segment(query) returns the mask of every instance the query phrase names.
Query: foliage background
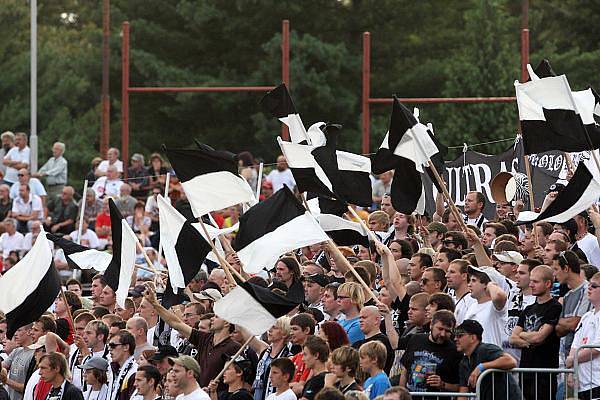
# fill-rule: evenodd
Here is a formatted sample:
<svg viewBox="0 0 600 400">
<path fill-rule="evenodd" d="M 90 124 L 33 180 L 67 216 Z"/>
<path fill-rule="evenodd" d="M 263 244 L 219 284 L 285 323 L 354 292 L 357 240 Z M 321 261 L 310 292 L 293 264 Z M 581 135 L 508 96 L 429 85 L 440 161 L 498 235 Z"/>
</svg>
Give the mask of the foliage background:
<svg viewBox="0 0 600 400">
<path fill-rule="evenodd" d="M 120 146 L 120 33 L 123 20 L 131 22 L 131 84 L 137 86 L 166 85 L 274 85 L 280 83 L 281 19 L 291 20 L 291 91 L 306 125 L 323 119 L 344 124 L 341 148 L 360 152 L 361 32 L 372 32 L 372 96 L 428 97 L 441 96 L 509 96 L 514 93 L 513 82 L 519 78 L 520 2 L 516 0 L 228 0 L 111 0 L 111 145 Z M 38 103 L 41 164 L 50 154 L 50 144 L 56 140 L 66 141 L 71 181 L 78 187 L 92 157 L 98 155 L 100 122 L 102 2 L 98 0 L 56 0 L 39 3 Z M 215 147 L 236 151 L 249 150 L 256 156 L 272 162 L 278 151 L 275 140 L 280 124 L 264 115 L 257 104 L 262 94 L 135 94 L 131 96 L 130 152 L 152 153 L 164 142 L 185 147 L 193 136 Z M 588 15 L 600 15 L 600 2 L 582 2 L 575 0 L 530 1 L 531 61 L 533 65 L 548 57 L 557 73 L 566 73 L 574 90 L 599 85 L 600 50 L 597 46 L 600 25 L 589 23 Z M 29 131 L 29 4 L 21 0 L 0 0 L 0 72 L 0 125 L 2 130 Z M 421 105 L 421 120 L 433 122 L 436 133 L 445 144 L 452 146 L 513 137 L 518 124 L 515 104 L 465 105 Z M 372 106 L 371 148 L 374 152 L 387 129 L 389 108 L 384 106 Z M 499 152 L 511 144 L 507 142 L 475 148 L 482 152 Z"/>
</svg>

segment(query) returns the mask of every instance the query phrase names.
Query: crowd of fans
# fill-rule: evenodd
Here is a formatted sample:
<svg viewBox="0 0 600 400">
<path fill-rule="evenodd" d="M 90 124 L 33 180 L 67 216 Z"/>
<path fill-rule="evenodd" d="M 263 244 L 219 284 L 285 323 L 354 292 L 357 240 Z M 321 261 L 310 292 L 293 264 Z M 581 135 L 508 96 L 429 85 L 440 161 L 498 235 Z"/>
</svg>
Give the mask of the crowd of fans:
<svg viewBox="0 0 600 400">
<path fill-rule="evenodd" d="M 332 242 L 306 247 L 285 256 L 248 281 L 286 296 L 305 299 L 299 307 L 277 321 L 262 337 L 253 337 L 240 326 L 234 326 L 213 313 L 213 305 L 232 289 L 223 268 L 205 265 L 185 291 L 189 301 L 166 309 L 160 303 L 161 279 L 140 270 L 123 308 L 116 304 L 116 295 L 99 273 L 91 279 L 91 296 L 84 296 L 82 281 L 72 278 L 65 281 L 65 300 L 59 296 L 51 310 L 33 323 L 19 329 L 11 340 L 5 338 L 6 320 L 0 320 L 1 363 L 0 382 L 11 400 L 61 398 L 104 400 L 152 399 L 313 400 L 408 400 L 411 392 L 474 392 L 480 375 L 489 369 L 572 367 L 576 359 L 582 366 L 576 382 L 571 375 L 543 374 L 489 374 L 483 380 L 481 398 L 562 399 L 567 392 L 588 400 L 600 394 L 600 364 L 594 361 L 600 352 L 593 348 L 576 352 L 583 345 L 600 344 L 600 272 L 600 245 L 594 231 L 600 233 L 600 215 L 595 207 L 562 224 L 514 225 L 521 207 L 497 203 L 495 217 L 488 221 L 483 212 L 488 200 L 483 193 L 468 192 L 459 216 L 438 199 L 436 212 L 431 218 L 395 212 L 389 195 L 392 172 L 373 178 L 373 208 L 356 210 L 379 240 L 370 246 L 338 247 Z M 151 154 L 149 167 L 141 154 L 133 154 L 125 179 L 118 149 L 110 148 L 106 160 L 94 159 L 87 178 L 91 186 L 77 205 L 72 187 L 66 185 L 65 144 L 54 143 L 53 156 L 35 176 L 28 173 L 28 152 L 26 135 L 3 133 L 4 183 L 0 187 L 0 212 L 5 212 L 2 233 L 3 271 L 9 270 L 32 245 L 41 228 L 78 240 L 78 218 L 85 203 L 81 244 L 98 249 L 110 249 L 110 222 L 107 199 L 112 196 L 158 269 L 163 268 L 156 252 L 159 240 L 157 196 L 164 192 L 167 171 L 171 173 L 168 196 L 182 215 L 192 215 L 180 185 L 159 154 Z M 262 200 L 284 185 L 296 185 L 283 155 L 260 183 Z M 240 173 L 254 189 L 259 185 L 256 164 L 250 153 L 241 153 Z M 212 214 L 219 227 L 234 226 L 242 209 L 231 207 Z M 227 261 L 241 273 L 242 267 L 234 251 L 227 251 Z M 55 264 L 70 276 L 72 272 L 58 251 Z M 250 345 L 234 358 L 243 342 Z M 546 204 L 557 194 L 549 192 Z M 357 273 L 369 288 L 358 282 Z"/>
</svg>

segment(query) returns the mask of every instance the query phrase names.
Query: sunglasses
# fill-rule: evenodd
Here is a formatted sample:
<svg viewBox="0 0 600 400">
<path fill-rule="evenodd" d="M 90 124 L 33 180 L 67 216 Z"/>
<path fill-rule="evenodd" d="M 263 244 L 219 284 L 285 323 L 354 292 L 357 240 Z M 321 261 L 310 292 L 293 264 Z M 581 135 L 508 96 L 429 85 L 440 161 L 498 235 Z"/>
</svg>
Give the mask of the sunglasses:
<svg viewBox="0 0 600 400">
<path fill-rule="evenodd" d="M 27 176 L 24 174 L 19 174 L 16 176 L 21 177 Z"/>
<path fill-rule="evenodd" d="M 600 284 L 596 283 L 590 283 L 589 286 L 590 287 L 594 289 L 600 288 Z"/>
<path fill-rule="evenodd" d="M 338 294 L 337 299 L 348 299 L 351 297 L 347 296 L 343 296 L 339 295 Z"/>
<path fill-rule="evenodd" d="M 441 242 L 445 245 L 452 244 L 457 244 L 457 241 L 453 240 L 444 240 Z"/>
<path fill-rule="evenodd" d="M 118 347 L 119 346 L 124 345 L 121 343 L 110 343 L 108 344 L 109 348 L 114 349 Z"/>
</svg>

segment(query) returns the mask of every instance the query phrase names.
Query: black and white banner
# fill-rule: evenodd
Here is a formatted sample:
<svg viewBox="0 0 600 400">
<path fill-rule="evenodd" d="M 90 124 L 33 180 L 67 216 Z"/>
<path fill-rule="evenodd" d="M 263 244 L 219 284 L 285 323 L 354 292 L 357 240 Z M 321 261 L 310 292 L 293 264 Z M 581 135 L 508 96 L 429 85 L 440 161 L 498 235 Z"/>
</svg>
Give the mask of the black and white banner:
<svg viewBox="0 0 600 400">
<path fill-rule="evenodd" d="M 508 171 L 520 173 L 522 177 L 526 178 L 523 147 L 520 141 L 514 146 L 512 146 L 503 153 L 496 155 L 489 155 L 470 150 L 466 151 L 463 155 L 453 161 L 446 162 L 446 167 L 444 173 L 444 178 L 448 185 L 448 189 L 457 206 L 463 206 L 466 194 L 471 191 L 477 191 L 483 193 L 486 198 L 486 205 L 484 212 L 485 218 L 492 219 L 495 214 L 495 203 L 492 197 L 491 186 L 492 179 L 500 172 Z M 557 181 L 565 165 L 565 157 L 563 152 L 556 151 L 529 155 L 532 176 L 535 207 L 541 207 L 545 196 L 545 192 L 551 185 Z M 427 211 L 431 216 L 435 209 L 434 199 L 437 191 L 429 179 L 426 185 Z M 524 209 L 529 209 L 526 201 Z M 424 181 L 429 178 L 425 175 L 421 176 L 425 176 Z"/>
</svg>

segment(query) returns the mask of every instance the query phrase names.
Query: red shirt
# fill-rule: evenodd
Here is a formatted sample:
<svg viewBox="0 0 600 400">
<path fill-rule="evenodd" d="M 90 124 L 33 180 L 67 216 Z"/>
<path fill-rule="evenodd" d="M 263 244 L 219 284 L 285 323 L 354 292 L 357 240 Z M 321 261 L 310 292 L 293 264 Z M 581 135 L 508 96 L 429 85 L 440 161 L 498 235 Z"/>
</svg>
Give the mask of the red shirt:
<svg viewBox="0 0 600 400">
<path fill-rule="evenodd" d="M 303 352 L 300 352 L 295 355 L 291 357 L 291 361 L 294 363 L 295 369 L 295 373 L 292 382 L 296 382 L 307 381 L 311 371 L 311 369 L 307 368 L 303 360 Z"/>
<path fill-rule="evenodd" d="M 96 222 L 96 228 L 101 227 L 110 227 L 111 225 L 110 215 L 107 213 L 101 213 L 97 215 Z M 108 238 L 108 235 L 102 235 L 98 234 L 97 236 L 104 239 Z"/>
</svg>

